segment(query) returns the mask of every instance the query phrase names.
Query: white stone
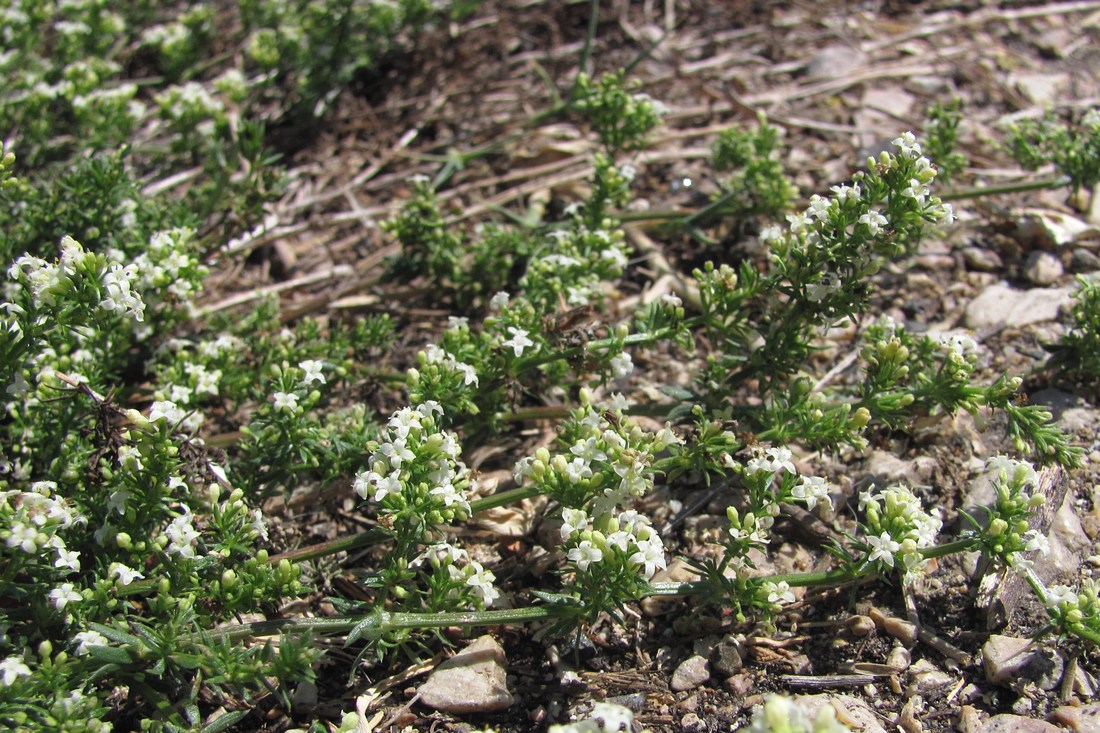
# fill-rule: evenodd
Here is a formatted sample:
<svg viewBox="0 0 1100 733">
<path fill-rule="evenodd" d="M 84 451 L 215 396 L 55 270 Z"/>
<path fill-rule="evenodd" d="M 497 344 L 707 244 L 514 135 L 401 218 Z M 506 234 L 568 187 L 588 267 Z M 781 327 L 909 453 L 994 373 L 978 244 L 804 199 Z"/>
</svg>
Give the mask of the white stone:
<svg viewBox="0 0 1100 733">
<path fill-rule="evenodd" d="M 477 639 L 465 649 L 437 666 L 426 681 L 418 689 L 421 702 L 436 710 L 456 714 L 492 712 L 504 710 L 512 706 L 514 699 L 507 687 L 505 651 L 491 636 L 486 635 Z"/>
<path fill-rule="evenodd" d="M 1071 305 L 1073 289 L 1068 287 L 1058 288 L 1036 288 L 1028 290 L 1019 290 L 999 282 L 988 287 L 966 307 L 966 326 L 972 330 L 1001 325 L 1015 327 L 1057 320 L 1062 308 Z"/>
</svg>

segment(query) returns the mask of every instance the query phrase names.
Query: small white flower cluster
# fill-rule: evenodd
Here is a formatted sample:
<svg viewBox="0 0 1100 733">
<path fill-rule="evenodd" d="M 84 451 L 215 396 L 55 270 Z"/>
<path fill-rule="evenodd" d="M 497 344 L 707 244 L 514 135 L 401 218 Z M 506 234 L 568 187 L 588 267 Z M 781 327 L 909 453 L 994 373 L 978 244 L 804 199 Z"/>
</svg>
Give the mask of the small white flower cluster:
<svg viewBox="0 0 1100 733">
<path fill-rule="evenodd" d="M 131 285 L 138 277 L 138 268 L 133 264 L 124 266 L 118 262 L 109 262 L 104 266 L 95 254 L 87 252 L 70 236 L 62 238 L 60 259 L 55 263 L 49 263 L 42 259 L 26 254 L 16 259 L 7 272 L 11 282 L 5 286 L 5 299 L 10 302 L 9 308 L 20 308 L 16 303 L 20 286 L 29 288 L 32 303 L 37 309 L 56 305 L 59 297 L 73 287 L 73 278 L 79 274 L 95 277 L 103 293 L 98 307 L 112 313 L 127 313 L 136 321 L 144 320 L 145 304 L 140 295 L 132 291 Z"/>
<path fill-rule="evenodd" d="M 24 554 L 23 562 L 33 562 L 43 559 L 43 552 L 53 550 L 52 568 L 59 574 L 67 574 L 81 570 L 80 552 L 69 550 L 60 532 L 73 526 L 86 524 L 87 520 L 63 497 L 57 494 L 57 484 L 52 481 L 39 481 L 32 484 L 29 491 L 9 490 L 0 492 L 0 535 L 6 547 Z"/>
<path fill-rule="evenodd" d="M 468 386 L 477 387 L 479 383 L 477 373 L 473 366 L 456 360 L 454 356 L 445 351 L 440 347 L 434 344 L 428 344 L 420 354 L 420 359 L 422 366 L 431 365 L 460 374 L 464 385 Z M 503 344 L 507 346 L 511 345 L 513 349 L 517 351 L 517 356 L 521 355 L 525 345 Z M 526 339 L 526 331 L 521 334 Z"/>
<path fill-rule="evenodd" d="M 466 550 L 447 542 L 440 542 L 429 546 L 410 563 L 410 567 L 419 567 L 427 563 L 435 570 L 445 569 L 450 580 L 473 591 L 485 607 L 490 607 L 501 595 L 493 584 L 496 578 L 494 573 L 486 568 L 479 562 L 470 558 Z"/>
<path fill-rule="evenodd" d="M 793 476 L 798 475 L 798 481 L 790 489 L 790 497 L 786 500 L 796 500 L 805 503 L 808 510 L 813 510 L 819 502 L 831 506 L 830 487 L 824 478 L 810 475 L 799 475 L 792 459 L 793 455 L 789 449 L 781 447 L 762 448 L 758 447 L 753 450 L 753 456 L 744 464 L 744 472 L 747 478 L 758 478 L 762 473 L 774 478 L 780 471 Z"/>
<path fill-rule="evenodd" d="M 895 567 L 895 558 L 899 555 L 906 574 L 914 574 L 927 563 L 919 551 L 934 546 L 943 523 L 938 515 L 938 508 L 929 513 L 924 510 L 918 497 L 907 486 L 895 485 L 879 491 L 872 485 L 860 494 L 859 509 L 866 512 L 866 542 L 870 549 L 866 563 L 880 562 L 890 568 Z"/>
<path fill-rule="evenodd" d="M 186 228 L 176 228 L 155 233 L 151 238 L 146 250 L 133 260 L 139 275 L 138 288 L 148 302 L 154 294 L 167 293 L 182 307 L 190 307 L 194 298 L 199 294 L 203 277 L 207 271 L 194 251 L 196 244 L 193 230 Z"/>
<path fill-rule="evenodd" d="M 651 489 L 653 481 L 652 460 L 657 453 L 682 442 L 668 426 L 655 434 L 648 434 L 623 414 L 620 405 L 599 412 L 590 405 L 590 395 L 585 391 L 581 402 L 587 406 L 576 411 L 567 423 L 563 435 L 570 444 L 565 452 L 553 456 L 545 447 L 518 462 L 514 472 L 517 482 L 531 481 L 563 503 L 561 537 L 568 558 L 580 573 L 590 572 L 595 565 L 614 559 L 616 564 L 636 567 L 649 580 L 657 570 L 666 568 L 663 543 L 647 517 L 633 510 L 618 511 Z"/>
<path fill-rule="evenodd" d="M 437 402 L 429 401 L 415 407 L 407 407 L 393 413 L 378 445 L 373 449 L 369 461 L 369 469 L 357 473 L 353 488 L 363 498 L 383 502 L 389 494 L 406 494 L 405 499 L 415 506 L 426 501 L 445 514 L 460 517 L 470 516 L 470 507 L 465 493 L 469 472 L 465 464 L 458 460 L 460 448 L 454 433 L 436 430 L 435 415 L 442 415 L 442 408 Z"/>
<path fill-rule="evenodd" d="M 1036 552 L 1046 555 L 1050 550 L 1048 537 L 1029 527 L 1029 521 L 1032 511 L 1046 503 L 1043 493 L 1034 493 L 1039 477 L 1033 466 L 1026 461 L 1017 460 L 998 454 L 987 461 L 987 469 L 994 473 L 993 482 L 996 498 L 990 509 L 990 518 L 987 526 L 979 533 L 985 541 L 987 548 L 1000 556 L 1017 571 L 1022 572 L 1031 567 L 1033 563 L 1032 559 L 1025 557 L 1023 553 Z"/>
<path fill-rule="evenodd" d="M 595 702 L 591 713 L 585 719 L 565 724 L 554 724 L 549 727 L 547 733 L 629 733 L 633 732 L 634 712 L 629 708 L 618 704 L 602 702 Z M 496 733 L 493 729 L 487 728 L 470 733 Z M 649 729 L 644 729 L 639 733 L 650 733 Z"/>
<path fill-rule="evenodd" d="M 591 229 L 575 221 L 570 228 L 552 231 L 548 237 L 544 253 L 529 263 L 527 272 L 521 282 L 527 298 L 538 307 L 556 309 L 562 298 L 569 307 L 581 307 L 603 298 L 603 282 L 619 277 L 627 264 L 627 253 L 624 236 L 621 230 Z"/>
<path fill-rule="evenodd" d="M 1046 589 L 1046 605 L 1055 619 L 1062 624 L 1084 624 L 1094 630 L 1100 630 L 1100 583 L 1092 579 L 1083 581 L 1077 590 L 1064 585 L 1056 585 Z"/>
<path fill-rule="evenodd" d="M 223 103 L 211 95 L 205 86 L 196 82 L 187 82 L 181 85 L 170 86 L 164 91 L 157 94 L 154 98 L 155 103 L 160 107 L 164 116 L 183 127 L 189 128 L 193 127 L 203 135 L 211 135 L 214 122 L 225 119 L 225 107 Z"/>
</svg>

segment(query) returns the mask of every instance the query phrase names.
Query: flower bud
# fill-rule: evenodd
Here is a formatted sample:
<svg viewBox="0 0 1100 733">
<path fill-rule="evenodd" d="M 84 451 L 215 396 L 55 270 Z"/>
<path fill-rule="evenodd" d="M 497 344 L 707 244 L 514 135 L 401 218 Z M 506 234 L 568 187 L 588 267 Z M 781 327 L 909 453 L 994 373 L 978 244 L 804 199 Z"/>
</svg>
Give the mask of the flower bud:
<svg viewBox="0 0 1100 733">
<path fill-rule="evenodd" d="M 132 545 L 132 540 L 129 534 L 121 531 L 120 533 L 116 534 L 115 541 L 117 546 L 122 549 L 131 549 Z"/>
<path fill-rule="evenodd" d="M 418 370 L 414 368 L 409 368 L 406 375 L 406 382 L 408 386 L 414 388 L 418 386 L 420 381 L 420 374 Z"/>
<path fill-rule="evenodd" d="M 221 575 L 221 582 L 223 589 L 228 590 L 234 588 L 238 583 L 238 577 L 234 570 L 230 569 L 226 569 Z"/>
<path fill-rule="evenodd" d="M 995 537 L 1001 536 L 1008 528 L 1007 522 L 999 517 L 991 521 L 987 531 L 990 536 Z"/>
</svg>

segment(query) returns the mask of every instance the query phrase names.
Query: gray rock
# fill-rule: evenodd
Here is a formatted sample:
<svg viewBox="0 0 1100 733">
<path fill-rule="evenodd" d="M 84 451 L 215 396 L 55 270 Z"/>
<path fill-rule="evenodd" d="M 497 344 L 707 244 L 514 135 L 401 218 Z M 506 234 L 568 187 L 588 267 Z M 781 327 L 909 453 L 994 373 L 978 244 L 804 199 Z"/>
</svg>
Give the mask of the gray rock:
<svg viewBox="0 0 1100 733">
<path fill-rule="evenodd" d="M 1071 253 L 1070 268 L 1071 272 L 1078 273 L 1088 273 L 1100 270 L 1100 256 L 1086 249 L 1078 248 Z"/>
<path fill-rule="evenodd" d="M 727 638 L 714 647 L 710 657 L 711 665 L 716 672 L 727 677 L 732 676 L 743 668 L 743 661 L 737 644 L 735 640 Z"/>
<path fill-rule="evenodd" d="M 1064 274 L 1064 268 L 1059 258 L 1050 252 L 1034 251 L 1029 256 L 1024 268 L 1024 275 L 1031 282 L 1037 285 L 1046 286 L 1056 283 Z"/>
<path fill-rule="evenodd" d="M 1019 92 L 1029 101 L 1035 104 L 1046 104 L 1052 102 L 1069 81 L 1068 75 L 1060 73 L 1028 73 L 1016 75 L 1015 84 Z"/>
<path fill-rule="evenodd" d="M 710 679 L 709 663 L 703 656 L 693 655 L 680 664 L 672 675 L 670 686 L 673 691 L 681 692 L 699 687 Z"/>
<path fill-rule="evenodd" d="M 503 648 L 490 636 L 486 635 L 477 639 L 465 649 L 437 666 L 428 678 L 418 689 L 421 702 L 434 709 L 453 714 L 484 713 L 504 710 L 512 706 L 514 699 L 507 687 L 506 670 L 506 658 Z"/>
<path fill-rule="evenodd" d="M 910 688 L 914 693 L 925 696 L 934 691 L 948 686 L 956 682 L 956 677 L 939 669 L 927 659 L 920 659 L 909 668 L 911 681 Z"/>
<path fill-rule="evenodd" d="M 811 58 L 806 67 L 806 76 L 815 79 L 839 79 L 847 75 L 864 64 L 867 56 L 858 50 L 846 45 L 831 45 L 820 50 Z"/>
<path fill-rule="evenodd" d="M 971 246 L 965 248 L 961 251 L 964 261 L 970 270 L 985 272 L 999 272 L 1003 267 L 1003 262 L 1000 256 L 995 252 L 989 249 Z"/>
<path fill-rule="evenodd" d="M 930 481 L 937 464 L 936 459 L 930 456 L 919 457 L 911 460 L 903 459 L 887 451 L 876 450 L 871 453 L 864 466 L 865 473 L 881 486 L 881 482 L 890 483 L 904 483 L 908 485 Z"/>
<path fill-rule="evenodd" d="M 1061 733 L 1062 729 L 1057 726 L 1042 720 L 1009 714 L 1002 714 L 992 717 L 981 729 L 981 733 Z"/>
<path fill-rule="evenodd" d="M 1061 680 L 1064 663 L 1060 655 L 1048 646 L 1036 645 L 1030 639 L 998 635 L 992 635 L 983 647 L 983 664 L 987 679 L 990 683 L 1007 686 L 1020 690 L 1030 682 L 1035 683 L 1040 689 L 1047 690 L 1053 689 Z"/>
<path fill-rule="evenodd" d="M 967 306 L 965 318 L 967 328 L 978 329 L 1000 325 L 1016 327 L 1056 320 L 1062 308 L 1068 306 L 1072 300 L 1073 288 L 1036 288 L 1028 290 L 1019 290 L 1000 283 L 989 286 Z"/>
</svg>

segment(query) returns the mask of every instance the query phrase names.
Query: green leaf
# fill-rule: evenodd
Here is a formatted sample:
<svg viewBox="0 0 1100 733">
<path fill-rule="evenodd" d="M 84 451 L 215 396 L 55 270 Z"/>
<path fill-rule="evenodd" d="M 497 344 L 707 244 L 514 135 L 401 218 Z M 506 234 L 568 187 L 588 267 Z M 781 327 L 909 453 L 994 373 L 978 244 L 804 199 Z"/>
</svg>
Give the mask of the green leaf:
<svg viewBox="0 0 1100 733">
<path fill-rule="evenodd" d="M 249 711 L 235 711 L 222 715 L 202 728 L 199 733 L 220 733 L 249 715 Z"/>
</svg>

